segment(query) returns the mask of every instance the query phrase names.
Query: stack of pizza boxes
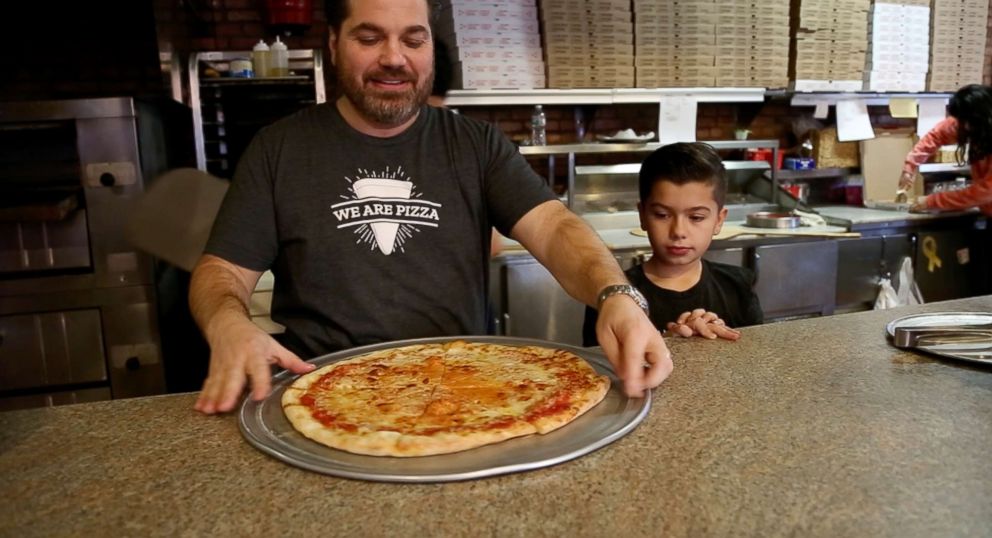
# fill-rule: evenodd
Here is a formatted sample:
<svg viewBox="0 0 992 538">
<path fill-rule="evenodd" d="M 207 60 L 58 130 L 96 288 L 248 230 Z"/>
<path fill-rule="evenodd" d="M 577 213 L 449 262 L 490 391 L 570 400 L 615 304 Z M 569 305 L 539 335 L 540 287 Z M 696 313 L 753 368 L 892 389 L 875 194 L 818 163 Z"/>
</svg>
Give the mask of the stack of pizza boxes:
<svg viewBox="0 0 992 538">
<path fill-rule="evenodd" d="M 457 88 L 472 89 L 491 89 L 495 88 L 518 89 L 544 88 L 546 80 L 540 40 L 540 27 L 535 0 L 443 0 L 435 29 L 437 37 L 448 45 L 454 66 L 453 86 Z"/>
<path fill-rule="evenodd" d="M 868 44 L 868 20 L 870 0 L 793 0 L 792 12 L 794 32 L 790 54 L 790 68 L 791 88 L 796 91 L 862 91 Z"/>
<path fill-rule="evenodd" d="M 719 0 L 715 30 L 716 38 L 715 49 L 716 85 L 723 87 L 748 87 L 785 88 L 788 84 L 790 5 L 788 0 Z"/>
<path fill-rule="evenodd" d="M 544 30 L 544 50 L 548 76 L 548 85 L 552 88 L 615 88 L 632 87 L 634 83 L 634 55 L 632 19 L 629 0 L 540 0 L 541 20 Z"/>
<path fill-rule="evenodd" d="M 715 0 L 686 0 L 677 2 L 645 0 L 634 0 L 634 34 L 636 85 L 642 88 L 669 87 L 710 87 L 715 85 L 718 69 L 715 63 L 715 54 L 717 41 L 716 28 L 721 8 Z"/>
<path fill-rule="evenodd" d="M 929 65 L 930 13 L 929 0 L 875 0 L 872 5 L 869 23 L 869 35 L 868 60 L 864 76 L 864 89 L 874 91 L 905 91 L 914 92 L 925 91 Z"/>
<path fill-rule="evenodd" d="M 928 90 L 933 91 L 948 92 L 955 91 L 964 85 L 982 82 L 989 3 L 987 0 L 933 0 L 931 28 L 930 74 L 928 80 Z"/>
</svg>

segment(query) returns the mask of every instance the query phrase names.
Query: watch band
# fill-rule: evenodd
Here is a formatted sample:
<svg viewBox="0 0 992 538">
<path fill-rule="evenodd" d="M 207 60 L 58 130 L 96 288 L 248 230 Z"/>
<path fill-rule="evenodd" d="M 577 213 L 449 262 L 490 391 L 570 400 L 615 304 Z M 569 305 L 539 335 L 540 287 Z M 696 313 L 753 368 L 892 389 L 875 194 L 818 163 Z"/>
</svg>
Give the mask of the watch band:
<svg viewBox="0 0 992 538">
<path fill-rule="evenodd" d="M 634 286 L 627 284 L 619 284 L 605 287 L 599 294 L 597 298 L 597 311 L 601 308 L 602 303 L 608 298 L 615 295 L 622 294 L 632 298 L 638 306 L 642 308 L 646 315 L 649 315 L 649 306 L 647 301 L 643 294 Z"/>
</svg>

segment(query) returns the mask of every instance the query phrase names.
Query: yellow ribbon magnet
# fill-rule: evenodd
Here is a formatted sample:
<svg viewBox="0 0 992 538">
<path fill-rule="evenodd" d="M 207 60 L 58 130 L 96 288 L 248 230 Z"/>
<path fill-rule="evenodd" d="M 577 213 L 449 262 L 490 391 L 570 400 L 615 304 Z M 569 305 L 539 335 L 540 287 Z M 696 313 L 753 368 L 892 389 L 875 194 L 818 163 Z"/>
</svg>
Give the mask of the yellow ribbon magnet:
<svg viewBox="0 0 992 538">
<path fill-rule="evenodd" d="M 942 261 L 937 253 L 937 240 L 932 236 L 925 236 L 922 242 L 923 255 L 928 259 L 928 272 L 933 273 L 936 268 L 942 268 Z"/>
</svg>

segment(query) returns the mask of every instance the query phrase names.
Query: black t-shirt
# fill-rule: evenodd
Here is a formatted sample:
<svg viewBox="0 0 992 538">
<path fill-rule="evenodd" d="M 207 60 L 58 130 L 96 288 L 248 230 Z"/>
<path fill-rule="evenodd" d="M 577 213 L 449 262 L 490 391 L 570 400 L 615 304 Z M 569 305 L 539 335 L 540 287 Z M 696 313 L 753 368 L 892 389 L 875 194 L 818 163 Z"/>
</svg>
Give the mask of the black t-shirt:
<svg viewBox="0 0 992 538">
<path fill-rule="evenodd" d="M 492 226 L 507 235 L 522 215 L 555 196 L 507 138 L 491 125 L 433 107 L 423 107 L 413 125 L 393 138 L 376 138 L 359 133 L 346 123 L 333 103 L 311 107 L 261 130 L 244 154 L 212 230 L 206 252 L 253 271 L 272 269 L 275 279 L 271 318 L 286 327 L 285 344 L 304 358 L 359 345 L 406 338 L 486 333 L 489 248 Z"/>
<path fill-rule="evenodd" d="M 704 259 L 700 280 L 696 285 L 685 291 L 675 291 L 662 288 L 651 282 L 640 264 L 627 270 L 626 274 L 631 283 L 644 294 L 649 303 L 650 319 L 659 330 L 664 331 L 668 323 L 676 321 L 681 314 L 699 308 L 715 313 L 730 327 L 735 328 L 763 323 L 763 315 L 758 298 L 753 290 L 754 273 L 746 268 L 713 262 Z M 587 346 L 598 345 L 595 330 L 598 314 L 595 309 L 587 307 L 583 330 L 583 343 Z"/>
</svg>

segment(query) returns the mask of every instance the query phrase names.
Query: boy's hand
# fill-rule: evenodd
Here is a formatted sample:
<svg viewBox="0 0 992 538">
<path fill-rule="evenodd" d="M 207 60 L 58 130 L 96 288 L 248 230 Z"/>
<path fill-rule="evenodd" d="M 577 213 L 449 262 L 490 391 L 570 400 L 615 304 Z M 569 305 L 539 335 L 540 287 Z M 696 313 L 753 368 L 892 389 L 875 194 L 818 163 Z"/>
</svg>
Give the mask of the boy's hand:
<svg viewBox="0 0 992 538">
<path fill-rule="evenodd" d="M 710 339 L 722 338 L 728 340 L 735 341 L 739 339 L 742 334 L 738 331 L 727 327 L 724 321 L 716 314 L 700 308 L 680 315 L 676 322 L 667 323 L 667 330 L 674 334 L 684 337 L 690 337 L 696 335 Z"/>
</svg>

